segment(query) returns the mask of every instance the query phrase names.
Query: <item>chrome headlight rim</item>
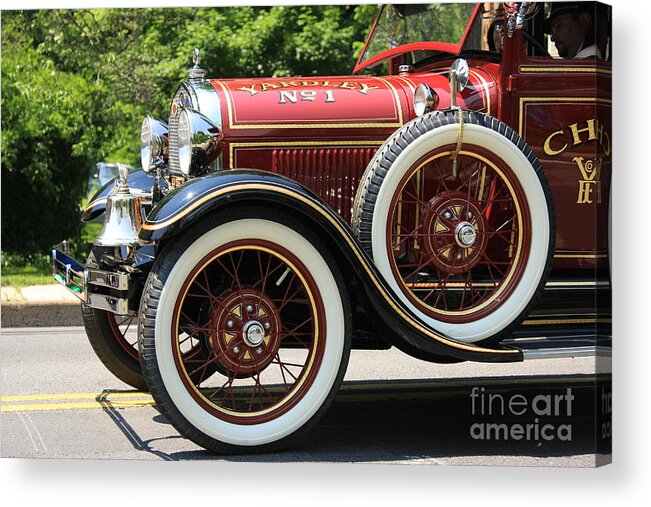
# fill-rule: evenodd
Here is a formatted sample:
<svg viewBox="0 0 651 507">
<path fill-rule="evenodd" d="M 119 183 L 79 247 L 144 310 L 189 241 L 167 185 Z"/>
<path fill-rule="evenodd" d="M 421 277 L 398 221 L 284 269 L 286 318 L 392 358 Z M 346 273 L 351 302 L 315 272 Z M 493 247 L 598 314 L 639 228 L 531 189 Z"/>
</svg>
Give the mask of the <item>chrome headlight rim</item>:
<svg viewBox="0 0 651 507">
<path fill-rule="evenodd" d="M 168 147 L 169 129 L 167 124 L 162 121 L 157 119 L 150 115 L 146 115 L 141 125 L 141 165 L 144 172 L 149 173 L 154 169 L 159 161 L 166 161 L 168 152 Z"/>
<path fill-rule="evenodd" d="M 222 146 L 221 142 L 223 135 L 221 129 L 208 118 L 199 112 L 189 108 L 184 108 L 179 112 L 177 129 L 178 143 L 178 159 L 180 172 L 186 177 L 194 177 L 209 171 L 213 164 L 220 154 Z"/>
<path fill-rule="evenodd" d="M 438 106 L 439 98 L 435 91 L 427 84 L 421 83 L 416 88 L 414 92 L 414 111 L 417 116 L 420 116 L 433 110 Z"/>
<path fill-rule="evenodd" d="M 179 113 L 178 123 L 177 128 L 178 144 L 177 148 L 178 154 L 179 167 L 183 175 L 187 177 L 190 175 L 192 160 L 191 132 L 192 130 L 190 113 L 188 109 L 182 109 Z"/>
</svg>

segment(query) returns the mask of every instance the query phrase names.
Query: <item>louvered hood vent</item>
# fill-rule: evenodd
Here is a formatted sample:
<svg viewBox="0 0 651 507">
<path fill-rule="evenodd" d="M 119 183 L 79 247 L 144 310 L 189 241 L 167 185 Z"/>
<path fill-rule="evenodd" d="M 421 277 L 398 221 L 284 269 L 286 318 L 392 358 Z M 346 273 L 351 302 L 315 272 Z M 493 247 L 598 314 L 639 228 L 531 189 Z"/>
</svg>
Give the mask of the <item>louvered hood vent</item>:
<svg viewBox="0 0 651 507">
<path fill-rule="evenodd" d="M 350 222 L 353 203 L 359 182 L 365 169 L 375 152 L 377 148 L 320 148 L 316 149 L 288 149 L 274 150 L 272 154 L 272 171 L 290 178 L 300 183 L 318 195 L 324 200 L 347 221 Z"/>
</svg>

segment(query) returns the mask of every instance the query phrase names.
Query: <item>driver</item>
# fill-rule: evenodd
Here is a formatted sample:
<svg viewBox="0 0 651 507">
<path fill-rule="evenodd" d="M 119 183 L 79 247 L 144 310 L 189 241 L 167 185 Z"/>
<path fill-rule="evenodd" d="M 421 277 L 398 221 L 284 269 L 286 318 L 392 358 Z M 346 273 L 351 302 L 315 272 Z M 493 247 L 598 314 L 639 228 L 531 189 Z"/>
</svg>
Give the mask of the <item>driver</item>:
<svg viewBox="0 0 651 507">
<path fill-rule="evenodd" d="M 602 58 L 601 52 L 595 42 L 595 31 L 594 24 L 595 2 L 554 2 L 549 17 L 545 21 L 545 32 L 550 33 L 559 55 L 563 58 Z"/>
</svg>

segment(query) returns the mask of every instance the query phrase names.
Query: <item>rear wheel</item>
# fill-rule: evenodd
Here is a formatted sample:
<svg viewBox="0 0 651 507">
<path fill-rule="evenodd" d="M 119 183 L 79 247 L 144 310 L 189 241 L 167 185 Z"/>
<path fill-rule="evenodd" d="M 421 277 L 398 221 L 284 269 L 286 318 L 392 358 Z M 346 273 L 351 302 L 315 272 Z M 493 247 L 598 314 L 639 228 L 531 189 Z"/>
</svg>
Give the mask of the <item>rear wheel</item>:
<svg viewBox="0 0 651 507">
<path fill-rule="evenodd" d="M 140 342 L 143 371 L 159 408 L 181 434 L 199 445 L 219 453 L 257 452 L 275 449 L 305 431 L 319 419 L 336 393 L 346 368 L 350 348 L 349 305 L 344 284 L 335 262 L 313 232 L 291 217 L 264 209 L 250 209 L 245 211 L 232 211 L 197 224 L 161 253 L 147 281 L 141 307 Z M 182 351 L 196 340 L 206 340 L 210 345 L 207 358 L 181 361 Z M 217 372 L 212 377 L 199 374 L 212 365 Z"/>
</svg>

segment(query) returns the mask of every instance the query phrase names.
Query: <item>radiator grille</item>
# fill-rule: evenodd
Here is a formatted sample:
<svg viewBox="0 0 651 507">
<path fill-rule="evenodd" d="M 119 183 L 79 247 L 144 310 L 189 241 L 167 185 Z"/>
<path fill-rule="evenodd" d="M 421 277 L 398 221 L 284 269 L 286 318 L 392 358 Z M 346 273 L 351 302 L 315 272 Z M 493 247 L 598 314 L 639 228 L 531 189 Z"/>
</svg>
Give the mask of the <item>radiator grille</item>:
<svg viewBox="0 0 651 507">
<path fill-rule="evenodd" d="M 170 171 L 177 174 L 181 174 L 178 156 L 178 112 L 180 112 L 180 107 L 176 115 L 171 114 L 169 118 L 169 157 L 168 162 Z M 173 100 L 180 104 L 180 96 L 188 97 L 188 93 L 180 89 L 175 95 Z M 193 103 L 188 106 L 193 109 Z"/>
<path fill-rule="evenodd" d="M 318 195 L 324 200 L 347 221 L 350 222 L 353 203 L 359 183 L 365 169 L 375 152 L 377 148 L 344 148 L 338 149 L 334 148 L 320 149 L 288 149 L 274 150 L 272 154 L 272 171 L 290 178 L 300 183 Z"/>
</svg>

